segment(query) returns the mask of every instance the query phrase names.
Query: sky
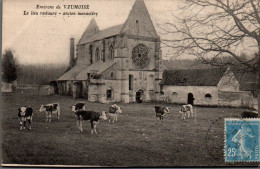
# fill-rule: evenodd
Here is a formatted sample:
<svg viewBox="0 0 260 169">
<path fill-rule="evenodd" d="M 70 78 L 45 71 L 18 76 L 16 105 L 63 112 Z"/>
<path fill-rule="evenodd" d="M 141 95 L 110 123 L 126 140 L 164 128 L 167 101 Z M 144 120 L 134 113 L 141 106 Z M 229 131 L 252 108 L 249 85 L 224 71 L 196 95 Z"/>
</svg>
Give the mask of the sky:
<svg viewBox="0 0 260 169">
<path fill-rule="evenodd" d="M 15 56 L 21 64 L 35 64 L 44 63 L 69 64 L 70 37 L 75 37 L 75 44 L 76 44 L 87 27 L 91 19 L 94 17 L 98 25 L 101 30 L 113 26 L 125 23 L 131 9 L 135 2 L 135 0 L 3 0 L 2 29 L 2 52 L 9 48 L 13 50 Z M 144 0 L 147 8 L 156 30 L 161 37 L 161 39 L 167 38 L 167 36 L 160 33 L 163 31 L 158 26 L 158 24 L 169 22 L 174 23 L 174 16 L 178 16 L 181 11 L 179 7 L 183 5 L 184 0 Z M 163 59 L 170 59 L 173 55 L 169 48 L 162 48 L 162 53 Z M 97 13 L 97 15 L 62 15 L 65 12 L 90 12 Z M 87 9 L 64 9 L 64 5 L 84 5 L 90 7 Z M 41 15 L 40 12 L 56 12 L 61 14 L 49 16 Z M 244 52 L 248 50 L 250 55 L 254 50 L 251 48 L 244 47 L 243 50 L 238 49 L 238 52 Z M 184 55 L 177 59 L 183 59 L 192 58 L 191 56 Z M 37 11 L 39 15 L 31 15 Z M 243 44 L 252 44 L 250 38 L 249 42 Z M 47 7 L 52 7 L 55 9 L 47 9 Z M 190 15 L 195 11 L 191 11 Z M 58 5 L 60 8 L 56 9 Z M 41 9 L 37 8 L 38 5 Z"/>
<path fill-rule="evenodd" d="M 3 0 L 2 42 L 2 51 L 11 48 L 14 52 L 14 56 L 18 59 L 19 63 L 24 64 L 53 63 L 64 64 L 68 64 L 69 60 L 69 46 L 71 36 L 75 38 L 75 44 L 76 44 L 92 18 L 95 18 L 98 25 L 101 30 L 112 26 L 124 23 L 135 1 L 136 0 L 72 0 L 11 0 Z M 162 1 L 150 0 L 144 0 L 156 29 L 158 23 L 166 20 L 171 19 L 171 12 L 177 10 L 179 2 L 178 0 L 166 0 Z M 91 17 L 90 15 L 82 16 L 78 15 L 74 16 L 66 16 L 62 15 L 63 12 L 93 12 L 98 14 Z M 89 9 L 64 9 L 64 5 L 89 5 Z M 40 12 L 57 12 L 61 14 L 56 16 L 44 16 L 40 15 Z M 37 5 L 42 7 L 49 6 L 53 6 L 54 9 L 37 9 Z M 31 15 L 32 10 L 34 12 L 38 12 L 38 15 Z M 58 5 L 62 7 L 60 9 L 56 9 Z M 25 15 L 26 11 L 30 14 Z M 168 51 L 163 51 L 164 53 Z"/>
</svg>

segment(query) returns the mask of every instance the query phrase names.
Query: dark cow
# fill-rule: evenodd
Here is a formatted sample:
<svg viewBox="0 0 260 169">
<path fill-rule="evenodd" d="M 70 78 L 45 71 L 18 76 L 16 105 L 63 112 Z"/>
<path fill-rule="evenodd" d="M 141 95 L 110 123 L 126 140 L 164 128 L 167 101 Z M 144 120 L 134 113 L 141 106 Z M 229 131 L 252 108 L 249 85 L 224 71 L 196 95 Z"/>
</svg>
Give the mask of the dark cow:
<svg viewBox="0 0 260 169">
<path fill-rule="evenodd" d="M 243 112 L 242 112 L 241 116 L 243 117 L 241 118 L 257 118 L 258 116 L 258 112 L 254 110 L 250 111 L 252 110 L 247 110 Z"/>
<path fill-rule="evenodd" d="M 23 106 L 21 107 L 19 107 L 18 110 L 18 117 L 20 124 L 20 130 L 25 129 L 26 127 L 26 123 L 28 123 L 28 126 L 27 126 L 29 130 L 31 130 L 31 126 L 33 113 L 33 109 L 31 107 Z"/>
<path fill-rule="evenodd" d="M 168 115 L 170 112 L 170 111 L 169 107 L 155 106 L 154 109 L 155 107 L 156 117 L 158 117 L 161 122 L 163 121 L 164 115 L 165 114 L 167 113 Z"/>
<path fill-rule="evenodd" d="M 46 113 L 46 122 L 51 122 L 51 118 L 53 113 L 56 113 L 58 121 L 60 118 L 60 107 L 58 103 L 51 103 L 53 104 L 42 105 L 40 106 L 40 110 L 38 111 L 42 112 L 45 111 Z"/>
<path fill-rule="evenodd" d="M 77 111 L 81 110 L 85 110 L 85 103 L 81 102 L 82 103 L 77 103 L 71 107 L 73 112 L 75 113 Z"/>
<path fill-rule="evenodd" d="M 109 111 L 108 115 L 109 121 L 109 123 L 111 118 L 113 123 L 115 123 L 113 122 L 118 120 L 118 114 L 121 113 L 122 113 L 122 111 L 120 107 L 118 105 L 114 104 L 109 107 Z"/>
<path fill-rule="evenodd" d="M 190 104 L 186 104 L 188 105 L 182 105 L 180 112 L 182 115 L 182 119 L 194 117 L 193 106 Z"/>
<path fill-rule="evenodd" d="M 82 121 L 85 120 L 85 121 L 90 120 L 91 126 L 91 133 L 94 134 L 92 133 L 97 133 L 96 128 L 96 126 L 100 119 L 104 120 L 108 120 L 107 119 L 105 111 L 99 112 L 91 111 L 79 110 L 74 112 L 77 119 L 77 126 L 78 126 L 80 131 L 82 132 L 83 130 L 82 125 Z"/>
</svg>

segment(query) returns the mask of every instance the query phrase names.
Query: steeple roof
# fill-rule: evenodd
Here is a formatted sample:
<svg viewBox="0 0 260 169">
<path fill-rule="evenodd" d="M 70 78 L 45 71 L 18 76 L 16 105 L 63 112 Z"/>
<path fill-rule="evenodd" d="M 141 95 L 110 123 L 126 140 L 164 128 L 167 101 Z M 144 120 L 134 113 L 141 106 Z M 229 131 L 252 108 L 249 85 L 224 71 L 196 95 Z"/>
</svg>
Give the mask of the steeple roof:
<svg viewBox="0 0 260 169">
<path fill-rule="evenodd" d="M 125 33 L 133 35 L 137 35 L 147 37 L 153 37 L 157 38 L 158 36 L 155 29 L 149 13 L 143 0 L 136 0 L 131 10 L 125 23 L 124 24 L 123 28 L 121 31 L 121 33 Z"/>
<path fill-rule="evenodd" d="M 89 38 L 94 34 L 100 31 L 100 30 L 94 18 L 92 18 L 90 22 L 82 36 L 80 40 L 79 39 L 79 44 L 80 44 Z"/>
<path fill-rule="evenodd" d="M 78 45 L 89 43 L 94 41 L 124 33 L 132 35 L 134 35 L 146 37 L 158 38 L 159 37 L 157 34 L 151 19 L 149 13 L 143 0 L 136 0 L 129 14 L 127 19 L 124 24 L 119 25 L 108 28 L 100 31 L 100 30 L 94 18 L 91 20 L 88 26 L 78 43 Z"/>
</svg>

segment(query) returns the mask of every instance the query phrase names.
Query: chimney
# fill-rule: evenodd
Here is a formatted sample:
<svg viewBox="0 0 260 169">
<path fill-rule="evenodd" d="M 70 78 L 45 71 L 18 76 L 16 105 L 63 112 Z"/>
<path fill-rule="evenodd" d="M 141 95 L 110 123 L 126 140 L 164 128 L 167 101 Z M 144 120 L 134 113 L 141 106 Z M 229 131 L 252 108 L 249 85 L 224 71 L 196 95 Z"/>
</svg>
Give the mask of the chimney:
<svg viewBox="0 0 260 169">
<path fill-rule="evenodd" d="M 74 66 L 75 61 L 74 46 L 74 39 L 72 36 L 70 39 L 70 57 L 69 66 L 72 67 Z"/>
</svg>

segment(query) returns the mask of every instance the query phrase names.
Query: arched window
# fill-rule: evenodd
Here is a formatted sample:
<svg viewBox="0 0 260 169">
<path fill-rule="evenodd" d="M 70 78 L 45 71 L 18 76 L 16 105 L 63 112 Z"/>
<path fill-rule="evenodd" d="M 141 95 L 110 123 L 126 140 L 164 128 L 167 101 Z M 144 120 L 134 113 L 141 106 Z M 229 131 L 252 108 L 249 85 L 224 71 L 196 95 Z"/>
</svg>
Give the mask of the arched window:
<svg viewBox="0 0 260 169">
<path fill-rule="evenodd" d="M 95 53 L 96 57 L 96 61 L 99 61 L 100 59 L 100 57 L 99 48 L 96 48 L 96 55 Z"/>
<path fill-rule="evenodd" d="M 175 91 L 174 93 L 173 91 L 172 96 L 177 96 L 178 95 Z"/>
<path fill-rule="evenodd" d="M 154 75 L 149 75 L 148 78 L 148 83 L 147 81 L 148 85 L 148 89 L 150 90 L 154 90 L 154 84 L 155 78 L 154 80 Z"/>
<path fill-rule="evenodd" d="M 112 59 L 114 58 L 114 49 L 112 45 L 111 45 L 109 49 L 109 58 Z"/>
<path fill-rule="evenodd" d="M 211 99 L 213 97 L 209 94 L 207 94 L 206 93 L 205 98 Z"/>
</svg>

